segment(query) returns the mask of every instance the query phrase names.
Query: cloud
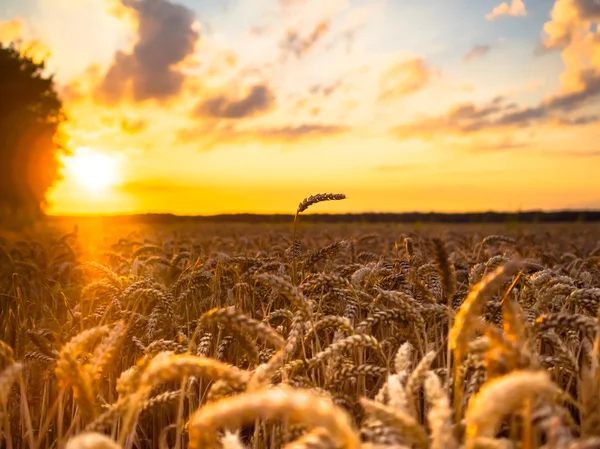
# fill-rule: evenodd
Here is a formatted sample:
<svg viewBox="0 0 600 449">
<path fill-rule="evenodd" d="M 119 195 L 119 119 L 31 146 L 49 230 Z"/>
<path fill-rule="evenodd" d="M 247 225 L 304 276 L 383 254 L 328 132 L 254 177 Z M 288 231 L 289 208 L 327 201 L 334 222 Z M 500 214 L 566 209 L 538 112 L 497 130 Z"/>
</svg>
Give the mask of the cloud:
<svg viewBox="0 0 600 449">
<path fill-rule="evenodd" d="M 509 138 L 505 138 L 500 141 L 495 143 L 477 144 L 472 145 L 471 148 L 476 151 L 498 151 L 519 149 L 528 148 L 532 146 L 532 144 L 528 142 L 514 142 Z"/>
<path fill-rule="evenodd" d="M 312 86 L 309 90 L 310 93 L 314 95 L 320 95 L 324 97 L 329 97 L 332 95 L 342 87 L 344 81 L 342 77 L 330 83 L 318 84 Z"/>
<path fill-rule="evenodd" d="M 238 56 L 234 52 L 227 50 L 221 50 L 216 53 L 210 62 L 206 66 L 205 72 L 207 77 L 216 78 L 229 74 L 235 69 L 238 63 Z"/>
<path fill-rule="evenodd" d="M 311 124 L 302 124 L 300 125 L 267 128 L 260 131 L 260 135 L 264 141 L 269 141 L 274 143 L 285 142 L 295 142 L 307 140 L 316 140 L 327 137 L 339 135 L 348 131 L 348 127 L 337 125 Z"/>
<path fill-rule="evenodd" d="M 123 6 L 134 15 L 137 22 L 137 40 L 131 52 L 120 51 L 115 54 L 114 59 L 98 88 L 98 96 L 107 103 L 116 103 L 128 94 L 130 88 L 133 100 L 138 102 L 151 99 L 164 100 L 178 94 L 182 87 L 185 76 L 176 66 L 192 54 L 200 35 L 194 26 L 194 13 L 184 6 L 165 0 L 121 0 Z"/>
<path fill-rule="evenodd" d="M 329 50 L 336 48 L 340 43 L 344 45 L 346 53 L 351 53 L 356 38 L 359 31 L 366 29 L 368 24 L 376 14 L 380 13 L 382 7 L 380 3 L 373 3 L 369 5 L 357 7 L 349 10 L 341 19 L 336 19 L 335 32 L 325 48 Z"/>
<path fill-rule="evenodd" d="M 596 20 L 600 18 L 600 2 L 597 0 L 575 0 L 574 4 L 578 10 L 582 18 L 588 20 Z"/>
<path fill-rule="evenodd" d="M 557 95 L 545 101 L 545 106 L 549 108 L 567 112 L 576 110 L 579 107 L 585 104 L 590 100 L 600 95 L 600 69 L 589 68 L 579 71 L 579 85 L 583 86 L 580 90 L 559 95 Z"/>
<path fill-rule="evenodd" d="M 491 13 L 490 13 L 485 16 L 486 20 L 491 21 L 496 19 L 501 16 L 526 16 L 527 14 L 526 8 L 523 0 L 512 0 L 510 4 L 506 2 L 504 2 L 493 9 Z"/>
<path fill-rule="evenodd" d="M 321 21 L 315 25 L 312 31 L 305 37 L 300 36 L 300 33 L 295 29 L 288 29 L 286 35 L 281 43 L 281 47 L 285 52 L 287 54 L 292 54 L 299 58 L 304 56 L 313 49 L 320 40 L 326 35 L 330 28 L 330 24 L 329 21 Z"/>
<path fill-rule="evenodd" d="M 482 58 L 484 56 L 490 51 L 491 47 L 490 45 L 475 45 L 468 51 L 462 59 L 466 62 L 470 61 L 474 59 Z"/>
<path fill-rule="evenodd" d="M 91 64 L 80 74 L 72 79 L 67 83 L 60 86 L 59 91 L 60 96 L 66 103 L 73 103 L 87 99 L 90 92 L 94 91 L 102 80 L 103 76 L 103 67 L 99 64 Z"/>
<path fill-rule="evenodd" d="M 183 129 L 178 132 L 178 142 L 185 144 L 195 144 L 206 151 L 222 145 L 253 143 L 286 145 L 318 141 L 348 133 L 349 129 L 345 126 L 332 124 L 310 123 L 303 123 L 296 125 L 270 126 L 265 127 L 243 128 L 230 124 L 223 126 L 216 126 L 206 125 L 202 127 Z"/>
<path fill-rule="evenodd" d="M 395 63 L 385 71 L 382 74 L 379 80 L 379 101 L 385 102 L 400 98 L 409 95 L 418 91 L 425 87 L 429 82 L 431 78 L 432 72 L 423 59 L 418 58 L 408 60 Z"/>
<path fill-rule="evenodd" d="M 596 0 L 556 0 L 551 12 L 551 20 L 544 24 L 544 36 L 542 40 L 542 48 L 548 50 L 559 49 L 566 68 L 561 77 L 561 87 L 563 92 L 579 92 L 589 88 L 584 81 L 587 73 L 593 72 L 600 73 L 600 33 L 598 27 L 600 20 L 600 2 Z"/>
<path fill-rule="evenodd" d="M 194 115 L 198 117 L 226 119 L 239 119 L 246 118 L 262 114 L 272 109 L 275 105 L 275 98 L 269 86 L 265 85 L 256 85 L 249 90 L 245 97 L 238 99 L 233 98 L 224 93 L 201 101 L 194 110 Z"/>
<path fill-rule="evenodd" d="M 572 158 L 570 157 L 583 158 L 591 158 L 600 157 L 600 150 L 596 151 L 567 150 L 548 150 L 543 152 L 543 154 L 549 156 L 567 157 Z"/>
<path fill-rule="evenodd" d="M 472 103 L 463 103 L 455 106 L 443 115 L 435 117 L 427 117 L 420 120 L 393 128 L 392 133 L 402 139 L 413 138 L 430 139 L 439 135 L 467 135 L 486 130 L 511 129 L 517 129 L 542 123 L 546 121 L 558 120 L 561 124 L 582 125 L 592 123 L 589 117 L 576 119 L 568 115 L 589 104 L 597 97 L 600 97 L 600 71 L 590 70 L 580 73 L 580 81 L 583 87 L 580 91 L 559 94 L 546 98 L 539 105 L 532 107 L 520 108 L 513 103 L 506 103 L 504 97 L 498 97 L 492 101 L 482 106 L 477 106 Z"/>
<path fill-rule="evenodd" d="M 561 125 L 570 126 L 586 125 L 598 122 L 600 121 L 600 117 L 596 115 L 584 115 L 579 117 L 571 118 L 567 118 L 559 119 L 558 123 Z"/>
<path fill-rule="evenodd" d="M 462 103 L 451 108 L 446 114 L 435 117 L 427 117 L 411 123 L 398 126 L 392 129 L 392 133 L 401 139 L 416 138 L 428 139 L 436 136 L 440 134 L 469 134 L 480 130 L 486 126 L 491 127 L 491 122 L 489 118 L 500 113 L 502 109 L 502 105 L 493 101 L 492 103 L 479 107 L 471 103 Z"/>
<path fill-rule="evenodd" d="M 548 49 L 557 48 L 564 48 L 578 40 L 582 40 L 587 35 L 591 34 L 589 24 L 592 21 L 596 21 L 600 20 L 600 3 L 596 0 L 556 0 L 551 13 L 552 20 L 548 22 L 544 25 L 544 30 L 546 37 L 543 42 L 544 47 Z"/>
<path fill-rule="evenodd" d="M 148 123 L 146 120 L 139 118 L 138 119 L 124 118 L 121 122 L 120 126 L 122 131 L 131 134 L 136 134 L 144 130 L 148 127 Z"/>
</svg>

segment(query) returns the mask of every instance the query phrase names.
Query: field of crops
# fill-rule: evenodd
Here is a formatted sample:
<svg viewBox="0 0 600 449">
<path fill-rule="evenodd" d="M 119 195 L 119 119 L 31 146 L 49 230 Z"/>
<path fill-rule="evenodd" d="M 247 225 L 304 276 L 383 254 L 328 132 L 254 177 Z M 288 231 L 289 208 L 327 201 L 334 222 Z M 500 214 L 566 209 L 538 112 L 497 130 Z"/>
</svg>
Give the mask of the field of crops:
<svg viewBox="0 0 600 449">
<path fill-rule="evenodd" d="M 11 448 L 105 449 L 124 448 L 399 448 L 433 449 L 478 448 L 600 448 L 600 340 L 596 315 L 600 294 L 600 226 L 591 224 L 553 225 L 333 225 L 303 225 L 301 214 L 295 240 L 291 225 L 222 225 L 200 224 L 87 226 L 61 234 L 60 226 L 45 226 L 26 235 L 6 234 L 0 240 L 0 446 Z"/>
</svg>

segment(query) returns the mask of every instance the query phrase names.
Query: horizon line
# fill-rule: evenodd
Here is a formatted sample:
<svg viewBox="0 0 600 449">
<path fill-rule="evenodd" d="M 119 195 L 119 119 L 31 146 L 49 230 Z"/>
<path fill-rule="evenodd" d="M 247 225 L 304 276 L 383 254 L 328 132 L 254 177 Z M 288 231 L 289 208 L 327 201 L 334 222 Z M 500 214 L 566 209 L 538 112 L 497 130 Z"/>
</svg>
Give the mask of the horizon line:
<svg viewBox="0 0 600 449">
<path fill-rule="evenodd" d="M 508 210 L 496 210 L 490 209 L 486 210 L 466 211 L 414 211 L 397 212 L 391 211 L 336 212 L 312 212 L 302 213 L 302 216 L 353 216 L 376 215 L 440 215 L 444 216 L 455 215 L 482 215 L 486 214 L 505 215 L 530 214 L 576 214 L 585 213 L 600 214 L 600 208 L 559 208 L 555 209 L 527 209 L 510 211 Z M 107 213 L 53 213 L 45 214 L 46 218 L 103 217 L 117 217 L 160 216 L 170 216 L 180 218 L 207 218 L 229 216 L 253 216 L 257 217 L 282 216 L 294 216 L 296 212 L 229 212 L 210 214 L 183 214 L 172 212 L 112 212 Z"/>
<path fill-rule="evenodd" d="M 529 222 L 600 222 L 600 209 L 561 209 L 553 210 L 532 209 L 516 211 L 496 211 L 492 210 L 473 212 L 373 212 L 325 213 L 303 213 L 304 221 L 313 222 L 358 222 L 365 221 L 374 223 L 397 222 L 407 223 L 424 221 L 429 222 L 452 223 L 503 222 L 510 220 Z M 212 222 L 281 223 L 293 220 L 295 213 L 227 213 L 208 215 L 181 215 L 173 213 L 149 212 L 136 213 L 92 214 L 65 214 L 47 215 L 43 218 L 51 220 L 130 220 L 144 222 L 163 222 L 191 220 L 201 222 Z"/>
</svg>

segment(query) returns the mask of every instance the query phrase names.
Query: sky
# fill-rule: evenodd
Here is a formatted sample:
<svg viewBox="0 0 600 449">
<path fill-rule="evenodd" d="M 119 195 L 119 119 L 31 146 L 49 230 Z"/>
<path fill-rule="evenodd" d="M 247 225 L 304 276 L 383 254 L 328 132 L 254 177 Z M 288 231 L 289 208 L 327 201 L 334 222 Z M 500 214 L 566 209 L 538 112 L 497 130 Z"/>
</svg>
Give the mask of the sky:
<svg viewBox="0 0 600 449">
<path fill-rule="evenodd" d="M 85 214 L 163 212 L 179 214 L 256 213 L 292 213 L 303 197 L 320 192 L 346 193 L 348 200 L 321 204 L 313 212 L 502 211 L 537 209 L 600 208 L 600 0 L 327 0 L 4 0 L 0 6 L 0 41 L 18 40 L 21 46 L 47 57 L 47 71 L 53 75 L 69 120 L 61 129 L 73 154 L 64 158 L 63 178 L 49 193 L 50 214 Z"/>
</svg>

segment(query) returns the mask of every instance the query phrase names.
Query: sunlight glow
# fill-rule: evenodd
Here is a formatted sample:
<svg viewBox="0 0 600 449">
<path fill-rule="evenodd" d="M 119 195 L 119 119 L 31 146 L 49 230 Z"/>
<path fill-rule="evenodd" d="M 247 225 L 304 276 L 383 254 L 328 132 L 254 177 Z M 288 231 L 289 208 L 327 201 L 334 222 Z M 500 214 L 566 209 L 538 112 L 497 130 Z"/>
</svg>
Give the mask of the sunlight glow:
<svg viewBox="0 0 600 449">
<path fill-rule="evenodd" d="M 100 192 L 117 183 L 119 176 L 117 162 L 115 158 L 99 152 L 87 147 L 79 147 L 75 151 L 72 157 L 65 158 L 66 177 L 72 179 L 78 185 L 90 192 Z"/>
</svg>

